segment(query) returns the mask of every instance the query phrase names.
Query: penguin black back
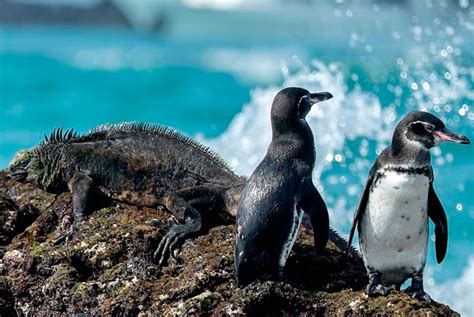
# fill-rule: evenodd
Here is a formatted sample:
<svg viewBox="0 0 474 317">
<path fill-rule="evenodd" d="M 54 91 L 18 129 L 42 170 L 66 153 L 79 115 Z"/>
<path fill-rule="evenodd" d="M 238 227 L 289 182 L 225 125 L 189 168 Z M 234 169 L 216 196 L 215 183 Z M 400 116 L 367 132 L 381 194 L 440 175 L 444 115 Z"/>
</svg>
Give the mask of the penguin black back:
<svg viewBox="0 0 474 317">
<path fill-rule="evenodd" d="M 272 140 L 265 157 L 252 174 L 242 193 L 237 214 L 238 231 L 235 252 L 236 274 L 238 285 L 245 285 L 260 277 L 276 278 L 281 276 L 284 265 L 295 240 L 303 214 L 302 210 L 309 214 L 315 233 L 315 244 L 318 250 L 324 249 L 328 238 L 329 225 L 326 205 L 312 183 L 311 175 L 315 159 L 315 154 L 313 136 L 305 118 L 312 105 L 332 97 L 330 93 L 320 93 L 312 94 L 301 88 L 286 88 L 279 92 L 274 99 L 271 112 L 272 130 Z"/>
</svg>

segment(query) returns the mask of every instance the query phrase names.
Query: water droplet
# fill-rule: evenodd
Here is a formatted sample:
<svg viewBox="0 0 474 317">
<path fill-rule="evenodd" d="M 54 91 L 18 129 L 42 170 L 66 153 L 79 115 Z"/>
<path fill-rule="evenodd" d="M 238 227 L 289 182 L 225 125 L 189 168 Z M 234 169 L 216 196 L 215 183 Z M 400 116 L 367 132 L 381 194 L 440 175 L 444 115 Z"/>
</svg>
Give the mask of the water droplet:
<svg viewBox="0 0 474 317">
<path fill-rule="evenodd" d="M 356 185 L 353 185 L 349 186 L 349 187 L 347 191 L 350 196 L 356 196 L 358 192 L 358 189 Z"/>
<path fill-rule="evenodd" d="M 435 156 L 440 156 L 442 154 L 442 150 L 438 147 L 434 147 L 431 152 L 433 152 L 431 153 Z"/>
<path fill-rule="evenodd" d="M 336 154 L 335 156 L 335 160 L 338 162 L 341 162 L 342 160 L 342 156 L 340 154 Z"/>
<path fill-rule="evenodd" d="M 351 10 L 347 10 L 346 12 L 346 16 L 348 17 L 352 17 L 352 15 L 353 15 Z"/>
<path fill-rule="evenodd" d="M 445 72 L 444 77 L 445 79 L 450 80 L 451 78 L 451 74 L 449 72 Z"/>
<path fill-rule="evenodd" d="M 418 84 L 417 83 L 413 83 L 412 82 L 411 87 L 413 90 L 417 90 L 418 88 Z"/>
<path fill-rule="evenodd" d="M 460 212 L 463 210 L 463 205 L 461 203 L 457 203 L 459 204 L 456 204 L 456 209 L 459 213 Z"/>
<path fill-rule="evenodd" d="M 458 111 L 459 115 L 464 116 L 465 116 L 469 109 L 469 107 L 465 104 L 463 104 L 461 108 Z"/>
<path fill-rule="evenodd" d="M 445 157 L 446 161 L 451 163 L 452 161 L 453 163 L 454 158 L 453 154 L 449 153 L 447 153 Z"/>
<path fill-rule="evenodd" d="M 467 9 L 469 6 L 469 0 L 459 0 L 459 6 L 463 9 Z"/>
</svg>

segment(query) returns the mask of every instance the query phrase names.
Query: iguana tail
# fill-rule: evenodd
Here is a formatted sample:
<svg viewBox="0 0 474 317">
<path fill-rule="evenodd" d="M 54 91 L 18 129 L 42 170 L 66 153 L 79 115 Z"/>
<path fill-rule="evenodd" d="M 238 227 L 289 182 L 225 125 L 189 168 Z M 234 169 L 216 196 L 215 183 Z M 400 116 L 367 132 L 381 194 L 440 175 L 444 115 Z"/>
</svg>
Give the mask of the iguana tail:
<svg viewBox="0 0 474 317">
<path fill-rule="evenodd" d="M 360 253 L 355 247 L 351 246 L 347 248 L 347 244 L 348 244 L 347 240 L 342 237 L 336 230 L 330 227 L 329 230 L 329 241 L 330 241 L 336 245 L 339 250 L 341 250 L 341 252 L 345 252 L 345 250 L 348 249 L 348 255 L 352 258 L 358 261 L 362 261 L 362 258 Z"/>
</svg>

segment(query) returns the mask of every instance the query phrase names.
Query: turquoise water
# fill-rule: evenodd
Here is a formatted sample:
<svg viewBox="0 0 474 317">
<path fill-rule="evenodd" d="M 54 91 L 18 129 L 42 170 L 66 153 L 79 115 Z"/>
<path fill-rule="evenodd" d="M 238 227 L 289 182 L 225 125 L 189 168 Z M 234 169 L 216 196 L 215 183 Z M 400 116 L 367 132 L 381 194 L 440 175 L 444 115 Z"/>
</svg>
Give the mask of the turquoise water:
<svg viewBox="0 0 474 317">
<path fill-rule="evenodd" d="M 228 160 L 238 173 L 248 175 L 264 155 L 270 139 L 269 110 L 273 95 L 284 86 L 297 85 L 313 90 L 330 90 L 336 97 L 312 110 L 308 119 L 315 135 L 318 157 L 314 178 L 329 206 L 333 225 L 347 234 L 355 206 L 369 169 L 377 154 L 389 141 L 396 122 L 408 111 L 418 109 L 428 110 L 440 116 L 450 128 L 473 138 L 474 116 L 474 67 L 474 20 L 472 12 L 437 11 L 403 12 L 388 18 L 390 12 L 375 8 L 351 8 L 337 11 L 331 6 L 319 21 L 312 21 L 311 12 L 296 10 L 285 12 L 274 10 L 279 22 L 259 18 L 258 12 L 222 13 L 204 10 L 177 12 L 182 23 L 162 34 L 139 34 L 123 30 L 55 27 L 32 28 L 0 27 L 0 167 L 5 168 L 16 151 L 34 146 L 54 127 L 74 128 L 82 132 L 105 122 L 143 121 L 173 126 L 211 146 Z M 469 300 L 474 291 L 474 199 L 472 193 L 474 182 L 474 147 L 445 144 L 432 152 L 436 178 L 435 187 L 448 215 L 450 230 L 448 254 L 442 265 L 436 265 L 432 241 L 430 245 L 425 284 L 435 299 L 449 303 L 467 315 L 473 315 Z"/>
</svg>

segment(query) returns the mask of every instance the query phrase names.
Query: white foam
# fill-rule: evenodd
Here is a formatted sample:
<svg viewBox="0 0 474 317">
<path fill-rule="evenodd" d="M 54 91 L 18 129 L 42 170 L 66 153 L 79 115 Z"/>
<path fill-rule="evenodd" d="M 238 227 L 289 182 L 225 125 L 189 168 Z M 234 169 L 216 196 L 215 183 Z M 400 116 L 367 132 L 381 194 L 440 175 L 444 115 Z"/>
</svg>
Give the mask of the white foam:
<svg viewBox="0 0 474 317">
<path fill-rule="evenodd" d="M 434 300 L 442 302 L 448 305 L 461 314 L 461 316 L 474 316 L 474 307 L 472 302 L 474 294 L 474 256 L 470 255 L 467 265 L 459 278 L 446 281 L 446 282 L 438 284 L 435 283 L 433 278 L 434 274 L 433 270 L 429 270 L 426 275 L 425 281 L 428 280 L 428 283 L 425 282 L 425 287 L 427 291 Z"/>
<path fill-rule="evenodd" d="M 302 67 L 297 73 L 290 75 L 286 74 L 287 66 L 282 67 L 285 79 L 282 85 L 256 89 L 251 92 L 251 100 L 233 120 L 226 131 L 216 139 L 204 140 L 207 144 L 221 153 L 231 164 L 239 174 L 249 175 L 264 156 L 271 139 L 270 109 L 272 101 L 276 93 L 284 87 L 295 86 L 303 87 L 313 92 L 322 91 L 328 91 L 335 95 L 333 99 L 316 105 L 307 116 L 307 120 L 314 133 L 317 152 L 317 164 L 314 175 L 318 178 L 328 163 L 325 157 L 335 157 L 343 147 L 345 140 L 360 137 L 376 138 L 382 142 L 388 140 L 389 136 L 383 128 L 388 123 L 387 118 L 392 118 L 391 109 L 382 109 L 379 99 L 375 95 L 356 89 L 349 91 L 345 84 L 342 73 L 335 64 L 327 66 L 320 62 L 315 61 L 311 67 Z M 367 125 L 368 120 L 371 124 Z"/>
<path fill-rule="evenodd" d="M 314 134 L 317 153 L 317 162 L 313 174 L 314 183 L 318 186 L 320 192 L 324 193 L 324 187 L 320 181 L 321 174 L 336 161 L 341 162 L 351 155 L 345 146 L 348 141 L 358 138 L 376 140 L 378 147 L 383 147 L 391 137 L 391 129 L 386 127 L 392 127 L 396 116 L 394 110 L 389 107 L 383 108 L 379 100 L 374 94 L 365 92 L 358 88 L 349 90 L 344 81 L 343 71 L 335 64 L 326 65 L 318 61 L 314 61 L 311 66 L 305 66 L 296 59 L 289 65 L 283 65 L 282 71 L 284 78 L 282 85 L 256 89 L 251 92 L 251 100 L 233 120 L 226 131 L 216 139 L 201 140 L 216 150 L 227 160 L 238 174 L 249 176 L 265 154 L 271 139 L 270 111 L 273 98 L 280 89 L 291 86 L 303 87 L 312 92 L 328 91 L 335 95 L 333 99 L 316 105 L 307 116 L 307 120 Z M 323 194 L 330 207 L 331 219 L 336 228 L 347 227 L 352 216 L 347 212 L 348 208 L 344 195 L 338 198 Z M 351 158 L 351 164 L 350 168 L 354 175 L 363 175 L 368 168 L 369 162 L 364 158 Z M 294 68 L 298 63 L 298 70 L 293 73 L 288 72 L 288 68 Z M 361 180 L 356 177 L 353 183 L 359 184 Z M 349 181 L 343 186 L 350 186 Z"/>
</svg>

